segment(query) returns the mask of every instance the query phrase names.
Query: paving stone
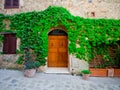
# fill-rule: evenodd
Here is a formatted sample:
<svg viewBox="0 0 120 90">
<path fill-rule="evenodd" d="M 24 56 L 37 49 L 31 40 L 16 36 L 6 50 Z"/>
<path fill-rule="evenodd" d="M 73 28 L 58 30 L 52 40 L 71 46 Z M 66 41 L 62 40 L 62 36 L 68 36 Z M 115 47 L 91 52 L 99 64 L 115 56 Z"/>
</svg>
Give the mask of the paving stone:
<svg viewBox="0 0 120 90">
<path fill-rule="evenodd" d="M 22 73 L 24 72 L 18 71 L 14 71 L 8 70 L 8 72 L 0 69 L 0 77 L 7 75 L 8 76 L 1 79 L 0 80 L 0 90 L 120 90 L 120 78 L 106 78 L 94 77 L 90 77 L 90 79 L 88 80 L 83 80 L 82 77 L 78 76 L 74 76 L 74 77 L 70 75 L 49 74 L 45 74 L 37 73 L 35 77 L 33 78 L 27 78 L 23 76 L 22 76 L 21 72 Z M 19 77 L 18 79 L 18 75 L 19 75 Z M 21 75 L 18 74 L 20 73 L 20 74 Z M 3 72 L 5 73 L 2 73 Z"/>
<path fill-rule="evenodd" d="M 11 83 L 15 83 L 19 81 L 15 79 L 14 78 L 11 82 Z"/>
<path fill-rule="evenodd" d="M 7 77 L 3 79 L 3 81 L 7 81 L 11 79 L 11 77 Z"/>
</svg>

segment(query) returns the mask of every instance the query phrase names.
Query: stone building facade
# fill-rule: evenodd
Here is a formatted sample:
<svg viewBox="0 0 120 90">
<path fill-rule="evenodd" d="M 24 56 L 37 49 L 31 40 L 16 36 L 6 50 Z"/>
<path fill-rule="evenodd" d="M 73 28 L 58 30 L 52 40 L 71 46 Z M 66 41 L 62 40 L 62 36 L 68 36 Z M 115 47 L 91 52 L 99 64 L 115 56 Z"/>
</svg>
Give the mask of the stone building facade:
<svg viewBox="0 0 120 90">
<path fill-rule="evenodd" d="M 109 18 L 120 19 L 120 0 L 19 0 L 19 8 L 7 9 L 4 8 L 4 1 L 6 0 L 0 0 L 0 13 L 7 15 L 11 15 L 19 13 L 35 11 L 39 11 L 44 10 L 49 6 L 60 6 L 65 8 L 70 11 L 71 14 L 75 16 L 78 16 L 86 18 Z M 84 69 L 88 69 L 89 67 L 89 66 L 85 61 L 77 59 L 73 55 L 69 55 L 69 69 L 71 73 L 73 69 L 75 72 L 79 73 L 80 70 Z M 17 60 L 18 56 L 19 55 L 0 55 L 0 68 L 6 68 L 10 67 L 8 66 L 9 64 L 11 68 L 15 68 L 16 66 L 15 61 Z M 0 44 L 0 51 L 2 51 L 2 44 Z M 20 42 L 19 38 L 17 44 L 19 47 Z M 18 46 L 17 48 L 19 48 Z"/>
<path fill-rule="evenodd" d="M 85 18 L 89 17 L 100 18 L 110 18 L 119 19 L 120 17 L 120 0 L 19 0 L 19 8 L 15 9 L 4 9 L 4 0 L 0 0 L 0 13 L 6 14 L 10 14 L 10 15 L 12 14 L 24 12 L 37 11 L 45 10 L 48 6 L 60 6 L 64 7 L 72 13 L 73 15 L 78 16 L 85 17 Z"/>
</svg>

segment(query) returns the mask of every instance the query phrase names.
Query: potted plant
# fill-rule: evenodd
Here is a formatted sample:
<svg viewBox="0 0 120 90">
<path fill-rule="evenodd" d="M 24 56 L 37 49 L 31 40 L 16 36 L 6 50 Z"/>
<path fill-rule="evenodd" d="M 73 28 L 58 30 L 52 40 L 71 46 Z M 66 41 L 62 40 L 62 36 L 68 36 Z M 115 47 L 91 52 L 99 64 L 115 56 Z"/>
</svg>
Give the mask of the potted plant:
<svg viewBox="0 0 120 90">
<path fill-rule="evenodd" d="M 113 61 L 110 57 L 109 55 L 96 55 L 92 62 L 92 68 L 91 66 L 89 70 L 93 73 L 89 76 L 98 77 L 103 77 L 112 76 L 113 72 L 112 73 L 113 69 L 111 69 L 112 64 L 113 66 Z M 108 73 L 108 68 L 109 70 L 109 76 Z"/>
<path fill-rule="evenodd" d="M 37 69 L 40 65 L 40 62 L 36 61 L 27 61 L 24 65 L 24 75 L 27 77 L 33 77 L 34 76 L 36 72 L 36 67 Z"/>
<path fill-rule="evenodd" d="M 23 66 L 24 64 L 24 75 L 27 77 L 33 77 L 34 76 L 36 72 L 36 67 L 37 69 L 40 65 L 40 62 L 32 59 L 32 56 L 28 47 L 26 47 L 25 50 L 24 61 Z"/>
<path fill-rule="evenodd" d="M 107 73 L 108 75 L 108 70 L 105 68 L 90 68 L 91 73 L 92 72 L 90 76 L 97 77 L 107 77 L 108 76 Z"/>
<path fill-rule="evenodd" d="M 91 72 L 90 70 L 82 70 L 81 73 L 84 80 L 88 80 L 89 76 L 90 76 Z"/>
</svg>

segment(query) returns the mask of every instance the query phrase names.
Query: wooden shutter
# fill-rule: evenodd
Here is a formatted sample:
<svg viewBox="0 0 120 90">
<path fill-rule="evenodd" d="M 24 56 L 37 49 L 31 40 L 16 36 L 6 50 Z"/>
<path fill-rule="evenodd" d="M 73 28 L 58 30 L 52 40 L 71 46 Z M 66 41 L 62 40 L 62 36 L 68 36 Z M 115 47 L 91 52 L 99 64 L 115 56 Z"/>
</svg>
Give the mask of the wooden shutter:
<svg viewBox="0 0 120 90">
<path fill-rule="evenodd" d="M 6 54 L 8 53 L 9 47 L 9 39 L 8 35 L 4 35 L 4 40 L 3 49 L 3 53 Z"/>
<path fill-rule="evenodd" d="M 19 0 L 13 0 L 13 7 L 19 7 Z"/>
<path fill-rule="evenodd" d="M 12 0 L 5 0 L 4 8 L 11 8 Z"/>
<path fill-rule="evenodd" d="M 5 0 L 4 8 L 6 9 L 13 8 L 19 8 L 19 0 Z"/>
<path fill-rule="evenodd" d="M 15 54 L 16 52 L 16 39 L 15 34 L 5 34 L 4 37 L 3 51 L 4 54 Z"/>
<path fill-rule="evenodd" d="M 15 54 L 16 52 L 16 37 L 14 36 L 13 35 L 10 39 L 10 43 L 9 47 L 10 45 L 9 53 L 11 54 Z"/>
</svg>

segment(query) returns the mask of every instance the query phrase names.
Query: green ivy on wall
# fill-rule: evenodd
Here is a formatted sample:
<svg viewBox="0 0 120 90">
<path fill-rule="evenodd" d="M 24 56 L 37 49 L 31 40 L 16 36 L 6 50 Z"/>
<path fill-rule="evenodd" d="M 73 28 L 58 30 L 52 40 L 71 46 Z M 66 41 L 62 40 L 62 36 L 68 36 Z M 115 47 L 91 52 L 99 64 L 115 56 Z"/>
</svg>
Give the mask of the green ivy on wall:
<svg viewBox="0 0 120 90">
<path fill-rule="evenodd" d="M 112 44 L 116 44 L 117 41 L 120 40 L 120 20 L 108 19 L 91 19 L 87 18 L 87 19 L 77 16 L 74 16 L 69 13 L 65 8 L 61 7 L 53 6 L 51 6 L 46 9 L 46 10 L 38 12 L 35 11 L 31 12 L 16 14 L 11 16 L 7 16 L 7 20 L 8 18 L 11 22 L 11 26 L 10 24 L 11 30 L 12 30 L 17 33 L 17 37 L 21 39 L 21 43 L 20 50 L 23 51 L 24 47 L 28 46 L 32 48 L 37 56 L 37 58 L 35 59 L 41 60 L 45 63 L 43 59 L 44 58 L 47 56 L 48 48 L 48 33 L 51 27 L 56 27 L 60 25 L 61 25 L 65 26 L 68 33 L 69 45 L 69 53 L 76 55 L 76 57 L 82 59 L 80 60 L 85 60 L 89 62 L 96 54 L 96 52 L 97 52 L 102 55 L 108 55 L 108 48 L 107 46 Z M 5 19 L 6 16 L 0 14 L 0 32 L 6 30 L 3 30 L 2 20 Z M 101 47 L 101 46 L 103 44 L 107 47 Z"/>
<path fill-rule="evenodd" d="M 2 14 L 0 14 L 0 32 L 2 32 L 4 28 L 5 25 L 3 25 L 3 19 L 5 19 L 5 16 Z M 0 35 L 0 42 L 3 41 L 3 36 Z"/>
</svg>

